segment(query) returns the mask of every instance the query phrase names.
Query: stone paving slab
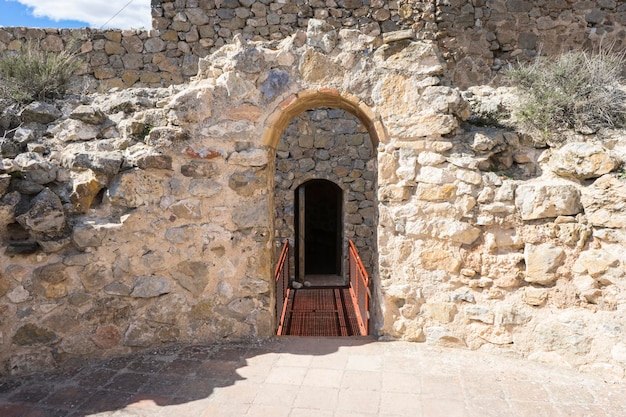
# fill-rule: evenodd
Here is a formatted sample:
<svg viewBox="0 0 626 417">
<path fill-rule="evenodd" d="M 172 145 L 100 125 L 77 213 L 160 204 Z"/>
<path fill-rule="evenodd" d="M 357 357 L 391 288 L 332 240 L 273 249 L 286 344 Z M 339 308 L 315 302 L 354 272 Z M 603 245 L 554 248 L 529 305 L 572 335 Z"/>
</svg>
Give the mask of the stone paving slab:
<svg viewBox="0 0 626 417">
<path fill-rule="evenodd" d="M 52 373 L 0 379 L 0 417 L 54 417 L 58 416 L 139 417 L 225 417 L 229 416 L 298 417 L 412 416 L 419 417 L 626 417 L 626 384 L 609 383 L 596 376 L 490 353 L 441 348 L 407 342 L 380 342 L 365 338 L 299 338 L 285 337 L 247 345 L 169 347 L 101 361 L 67 366 Z"/>
</svg>

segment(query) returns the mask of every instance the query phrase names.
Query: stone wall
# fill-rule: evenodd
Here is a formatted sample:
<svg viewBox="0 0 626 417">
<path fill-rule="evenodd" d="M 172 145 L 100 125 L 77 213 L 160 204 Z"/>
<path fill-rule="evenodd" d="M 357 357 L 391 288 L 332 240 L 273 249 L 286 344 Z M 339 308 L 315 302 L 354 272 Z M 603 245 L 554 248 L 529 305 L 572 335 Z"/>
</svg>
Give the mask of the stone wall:
<svg viewBox="0 0 626 417">
<path fill-rule="evenodd" d="M 600 43 L 621 51 L 626 33 L 626 5 L 612 0 L 582 1 L 560 0 L 483 0 L 373 1 L 353 0 L 308 1 L 298 0 L 276 1 L 228 0 L 154 0 L 152 4 L 153 30 L 124 30 L 0 28 L 0 51 L 19 49 L 20 45 L 31 40 L 38 42 L 43 50 L 57 52 L 67 47 L 79 49 L 84 63 L 73 88 L 80 91 L 105 91 L 113 87 L 156 87 L 182 83 L 197 74 L 199 60 L 239 35 L 248 40 L 280 40 L 306 28 L 309 18 L 323 19 L 336 28 L 357 29 L 368 35 L 382 37 L 400 29 L 412 29 L 410 38 L 435 41 L 448 65 L 447 79 L 462 88 L 491 82 L 509 64 L 532 59 L 538 54 L 551 55 L 574 49 L 597 49 Z"/>
<path fill-rule="evenodd" d="M 294 193 L 298 186 L 310 179 L 326 179 L 340 186 L 344 191 L 343 212 L 344 210 L 343 225 L 344 247 L 343 253 L 347 253 L 347 240 L 353 240 L 363 261 L 369 264 L 375 259 L 376 247 L 375 233 L 377 218 L 375 199 L 376 161 L 371 139 L 365 128 L 357 118 L 340 109 L 323 108 L 306 112 L 293 119 L 285 131 L 277 148 L 274 200 L 276 209 L 275 226 L 276 239 L 279 246 L 285 239 L 293 239 L 295 235 Z"/>
<path fill-rule="evenodd" d="M 625 132 L 604 130 L 592 135 L 571 134 L 562 142 L 550 143 L 501 128 L 470 124 L 472 107 L 506 110 L 516 97 L 508 89 L 474 88 L 464 93 L 445 84 L 446 64 L 431 42 L 400 40 L 381 45 L 378 39 L 347 28 L 339 31 L 322 21 L 310 20 L 306 31 L 277 44 L 248 42 L 241 36 L 200 62 L 198 79 L 191 84 L 163 89 L 128 89 L 105 95 L 88 95 L 56 103 L 34 103 L 18 114 L 7 108 L 0 119 L 6 135 L 1 141 L 0 202 L 0 359 L 3 373 L 17 373 L 53 366 L 73 357 L 100 357 L 173 342 L 190 343 L 269 337 L 275 328 L 272 262 L 275 257 L 275 181 L 280 139 L 292 120 L 309 109 L 343 109 L 358 118 L 376 146 L 377 257 L 366 266 L 372 275 L 371 332 L 377 336 L 467 348 L 496 350 L 603 374 L 606 378 L 623 379 L 626 366 L 626 262 L 624 258 L 626 187 L 622 165 L 626 157 Z"/>
</svg>

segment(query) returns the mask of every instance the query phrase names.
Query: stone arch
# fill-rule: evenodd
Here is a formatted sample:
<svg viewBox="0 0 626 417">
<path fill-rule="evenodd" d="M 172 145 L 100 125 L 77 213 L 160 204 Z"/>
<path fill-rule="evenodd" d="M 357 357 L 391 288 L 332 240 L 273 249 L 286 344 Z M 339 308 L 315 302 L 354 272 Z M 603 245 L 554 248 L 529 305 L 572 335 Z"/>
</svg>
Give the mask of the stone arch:
<svg viewBox="0 0 626 417">
<path fill-rule="evenodd" d="M 298 92 L 289 96 L 276 105 L 267 118 L 264 127 L 261 144 L 269 150 L 270 158 L 274 160 L 274 175 L 268 175 L 271 190 L 270 194 L 271 206 L 275 209 L 274 224 L 272 235 L 275 239 L 275 247 L 277 251 L 285 238 L 293 239 L 294 267 L 296 252 L 296 234 L 295 191 L 304 184 L 313 180 L 319 180 L 331 182 L 342 191 L 341 199 L 340 220 L 342 230 L 338 245 L 340 257 L 337 275 L 347 277 L 347 267 L 348 240 L 353 240 L 362 254 L 370 275 L 376 283 L 378 277 L 376 256 L 378 215 L 377 204 L 377 156 L 379 143 L 385 143 L 386 135 L 379 117 L 365 102 L 355 96 L 337 89 L 323 88 L 315 88 Z M 326 175 L 322 172 L 301 172 L 302 176 L 294 178 L 289 186 L 291 200 L 285 200 L 281 196 L 286 190 L 277 188 L 279 180 L 278 168 L 283 160 L 280 156 L 281 142 L 288 131 L 292 130 L 291 124 L 309 110 L 313 112 L 322 111 L 343 110 L 344 118 L 354 120 L 359 127 L 358 134 L 362 136 L 361 145 L 350 145 L 354 147 L 360 146 L 367 148 L 370 156 L 361 156 L 366 163 L 360 168 L 372 175 L 364 185 L 368 195 L 357 201 L 354 197 L 355 191 L 349 183 L 344 183 L 336 174 Z M 293 268 L 291 276 L 296 277 L 298 272 Z M 368 205 L 359 206 L 366 200 Z M 348 207 L 353 207 L 353 211 L 348 212 Z M 292 228 L 291 233 L 287 233 L 287 228 Z M 293 130 L 290 137 L 295 137 Z M 285 217 L 280 217 L 284 210 Z M 362 221 L 354 220 L 357 216 Z M 362 195 L 366 193 L 360 189 Z"/>
<path fill-rule="evenodd" d="M 271 113 L 267 120 L 261 144 L 275 149 L 279 142 L 282 134 L 292 119 L 304 111 L 319 107 L 331 107 L 343 109 L 357 117 L 366 128 L 375 150 L 379 143 L 386 143 L 386 135 L 382 124 L 379 118 L 369 106 L 356 96 L 331 88 L 320 88 L 301 91 L 288 97 L 278 104 L 277 108 Z"/>
</svg>

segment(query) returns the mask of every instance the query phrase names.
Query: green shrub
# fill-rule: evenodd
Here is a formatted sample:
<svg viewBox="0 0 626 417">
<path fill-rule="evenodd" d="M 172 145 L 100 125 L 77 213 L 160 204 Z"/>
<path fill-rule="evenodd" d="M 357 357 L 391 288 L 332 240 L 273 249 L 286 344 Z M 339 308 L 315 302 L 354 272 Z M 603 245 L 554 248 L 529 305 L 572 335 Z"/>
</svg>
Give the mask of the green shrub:
<svg viewBox="0 0 626 417">
<path fill-rule="evenodd" d="M 615 128 L 626 125 L 626 91 L 622 87 L 624 66 L 626 61 L 624 52 L 617 54 L 604 51 L 598 53 L 578 52 L 569 52 L 553 58 L 537 58 L 533 64 L 519 65 L 507 72 L 507 78 L 520 89 L 522 94 L 516 117 L 518 128 L 529 133 L 540 133 L 545 137 L 560 129 L 573 129 L 594 132 L 603 127 Z"/>
<path fill-rule="evenodd" d="M 56 53 L 42 51 L 35 43 L 27 43 L 21 47 L 19 51 L 6 51 L 0 55 L 0 98 L 9 99 L 24 103 L 40 100 L 56 98 L 63 95 L 66 91 L 70 78 L 79 68 L 81 64 L 75 53 L 68 50 Z"/>
</svg>

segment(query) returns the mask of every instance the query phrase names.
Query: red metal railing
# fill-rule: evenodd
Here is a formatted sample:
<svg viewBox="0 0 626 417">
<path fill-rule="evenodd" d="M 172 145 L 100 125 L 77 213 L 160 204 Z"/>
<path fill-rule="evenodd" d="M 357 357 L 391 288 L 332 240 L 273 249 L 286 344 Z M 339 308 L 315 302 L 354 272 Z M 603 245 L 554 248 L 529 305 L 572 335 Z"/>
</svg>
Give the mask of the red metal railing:
<svg viewBox="0 0 626 417">
<path fill-rule="evenodd" d="M 282 249 L 275 271 L 276 301 L 277 335 L 281 335 L 282 334 L 290 290 L 289 283 L 289 273 L 290 269 L 289 264 L 289 240 L 287 239 L 284 243 Z"/>
<path fill-rule="evenodd" d="M 349 244 L 349 266 L 350 288 L 350 292 L 356 311 L 357 320 L 359 325 L 360 335 L 365 336 L 369 334 L 369 301 L 370 297 L 369 282 L 369 277 L 361 260 L 358 254 L 356 247 L 350 239 Z"/>
</svg>

